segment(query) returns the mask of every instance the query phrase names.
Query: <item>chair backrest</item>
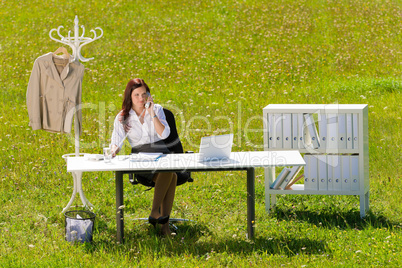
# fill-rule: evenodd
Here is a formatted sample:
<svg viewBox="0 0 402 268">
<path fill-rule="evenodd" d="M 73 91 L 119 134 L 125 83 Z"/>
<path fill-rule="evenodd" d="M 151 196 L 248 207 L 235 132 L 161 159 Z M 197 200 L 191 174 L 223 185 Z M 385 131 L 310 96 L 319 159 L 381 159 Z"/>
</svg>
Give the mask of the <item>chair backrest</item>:
<svg viewBox="0 0 402 268">
<path fill-rule="evenodd" d="M 176 125 L 175 118 L 173 114 L 170 110 L 163 108 L 163 110 L 165 114 L 168 125 L 169 123 L 170 130 L 170 134 L 167 138 L 163 140 L 166 145 L 172 154 L 173 153 L 183 153 L 183 147 L 178 135 Z M 187 182 L 193 182 L 193 179 L 191 177 L 191 173 L 186 171 L 182 171 L 184 172 L 177 172 L 177 184 L 178 186 L 183 184 Z M 146 185 L 144 186 L 149 186 L 140 181 L 135 177 L 133 173 L 129 173 L 129 181 L 134 185 L 135 185 L 139 183 Z M 152 187 L 154 186 L 153 184 Z"/>
<path fill-rule="evenodd" d="M 163 140 L 168 148 L 172 153 L 183 153 L 183 147 L 177 132 L 175 117 L 171 111 L 165 108 L 163 108 L 163 110 L 165 114 L 168 125 L 169 123 L 170 130 L 170 134 L 167 138 Z"/>
<path fill-rule="evenodd" d="M 183 153 L 183 147 L 177 132 L 176 122 L 173 113 L 169 110 L 165 108 L 163 108 L 166 118 L 170 128 L 170 135 L 164 140 L 163 140 L 168 148 L 171 152 L 172 153 Z M 177 184 L 178 186 L 183 184 L 187 182 L 193 182 L 193 178 L 191 178 L 191 173 L 186 171 L 182 171 L 184 172 L 177 172 Z"/>
</svg>

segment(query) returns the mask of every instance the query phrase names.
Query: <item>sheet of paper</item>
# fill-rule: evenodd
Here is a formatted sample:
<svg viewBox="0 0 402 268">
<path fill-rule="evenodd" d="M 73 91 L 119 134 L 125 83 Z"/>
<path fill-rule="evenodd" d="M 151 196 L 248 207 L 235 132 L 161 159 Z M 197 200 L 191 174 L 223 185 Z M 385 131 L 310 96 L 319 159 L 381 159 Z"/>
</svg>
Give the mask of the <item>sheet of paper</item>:
<svg viewBox="0 0 402 268">
<path fill-rule="evenodd" d="M 155 161 L 159 159 L 163 154 L 161 153 L 151 153 L 141 152 L 137 154 L 131 154 L 130 157 L 130 161 Z"/>
</svg>

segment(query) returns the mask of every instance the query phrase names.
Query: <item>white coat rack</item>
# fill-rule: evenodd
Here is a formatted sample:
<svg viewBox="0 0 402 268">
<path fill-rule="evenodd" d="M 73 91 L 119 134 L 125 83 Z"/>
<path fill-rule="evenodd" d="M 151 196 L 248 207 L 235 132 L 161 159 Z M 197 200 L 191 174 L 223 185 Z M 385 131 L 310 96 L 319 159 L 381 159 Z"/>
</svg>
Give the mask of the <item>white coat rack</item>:
<svg viewBox="0 0 402 268">
<path fill-rule="evenodd" d="M 84 37 L 85 33 L 85 27 L 81 24 L 82 32 L 81 37 L 79 34 L 79 23 L 78 16 L 75 16 L 74 23 L 74 37 L 71 37 L 71 31 L 68 31 L 68 36 L 66 37 L 60 33 L 60 29 L 65 27 L 60 26 L 56 29 L 50 30 L 49 35 L 51 39 L 57 42 L 67 45 L 72 48 L 73 54 L 73 61 L 78 61 L 86 62 L 95 58 L 84 58 L 81 54 L 81 50 L 83 46 L 88 44 L 96 40 L 101 38 L 103 35 L 103 30 L 97 26 L 94 31 L 93 28 L 90 32 L 94 34 L 94 38 Z M 69 202 L 62 212 L 63 213 L 69 209 L 75 198 L 78 191 L 84 207 L 88 207 L 93 208 L 94 206 L 88 201 L 83 192 L 82 187 L 82 172 L 73 172 L 74 188 L 72 196 Z M 74 113 L 75 131 L 75 154 L 67 154 L 63 155 L 64 160 L 65 159 L 70 156 L 74 156 L 78 157 L 80 155 L 79 151 L 80 145 L 80 134 L 78 130 L 79 128 L 77 109 L 77 107 Z M 55 30 L 60 38 L 60 39 L 55 38 L 51 35 Z M 98 37 L 96 30 L 100 30 L 100 34 Z"/>
<path fill-rule="evenodd" d="M 73 51 L 73 57 L 75 61 L 79 61 L 86 62 L 93 59 L 95 58 L 84 58 L 81 54 L 81 50 L 83 46 L 88 44 L 96 40 L 101 38 L 103 35 L 103 31 L 100 27 L 96 27 L 95 30 L 91 30 L 94 34 L 94 38 L 84 37 L 85 31 L 85 26 L 81 25 L 82 30 L 82 34 L 83 35 L 79 36 L 78 16 L 75 16 L 74 23 L 74 37 L 71 37 L 71 31 L 69 31 L 67 37 L 62 36 L 60 33 L 60 29 L 65 27 L 60 26 L 56 29 L 52 29 L 49 33 L 50 38 L 55 41 L 62 43 L 71 47 Z M 57 31 L 58 36 L 62 39 L 57 39 L 52 36 L 52 32 Z M 101 33 L 100 36 L 97 36 L 96 30 L 100 30 Z"/>
</svg>

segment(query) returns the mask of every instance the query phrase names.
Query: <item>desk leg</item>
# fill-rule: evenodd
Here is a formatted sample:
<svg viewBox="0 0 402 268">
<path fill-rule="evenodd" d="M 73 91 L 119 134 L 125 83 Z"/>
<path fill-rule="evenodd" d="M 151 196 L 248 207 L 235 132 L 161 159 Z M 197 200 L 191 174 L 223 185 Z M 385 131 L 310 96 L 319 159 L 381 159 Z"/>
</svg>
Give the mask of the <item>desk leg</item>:
<svg viewBox="0 0 402 268">
<path fill-rule="evenodd" d="M 247 217 L 248 237 L 250 239 L 254 239 L 254 234 L 255 214 L 255 169 L 253 168 L 248 168 L 247 171 Z"/>
<path fill-rule="evenodd" d="M 116 171 L 115 173 L 116 187 L 116 215 L 117 235 L 117 240 L 120 244 L 124 243 L 124 223 L 123 206 L 124 202 L 123 193 L 123 172 Z"/>
</svg>

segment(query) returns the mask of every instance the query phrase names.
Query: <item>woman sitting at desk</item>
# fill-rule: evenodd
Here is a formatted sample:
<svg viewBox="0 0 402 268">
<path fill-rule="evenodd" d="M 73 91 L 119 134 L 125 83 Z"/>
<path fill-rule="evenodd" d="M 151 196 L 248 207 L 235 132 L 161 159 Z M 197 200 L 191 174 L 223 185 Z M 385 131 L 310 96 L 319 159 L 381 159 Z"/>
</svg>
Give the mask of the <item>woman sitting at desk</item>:
<svg viewBox="0 0 402 268">
<path fill-rule="evenodd" d="M 168 137 L 170 133 L 170 129 L 165 117 L 162 106 L 153 103 L 149 88 L 143 79 L 136 78 L 128 82 L 124 94 L 124 98 L 121 110 L 116 117 L 114 123 L 114 128 L 111 140 L 111 145 L 114 157 L 119 152 L 126 136 L 132 148 L 132 153 L 145 152 L 157 152 L 168 153 L 169 151 L 162 140 Z M 161 224 L 161 233 L 165 236 L 174 236 L 169 227 L 169 218 L 173 204 L 177 179 L 176 173 L 163 173 L 135 174 L 139 181 L 144 180 L 151 184 L 154 182 L 154 195 L 151 212 L 148 221 L 156 227 L 156 224 Z"/>
</svg>

